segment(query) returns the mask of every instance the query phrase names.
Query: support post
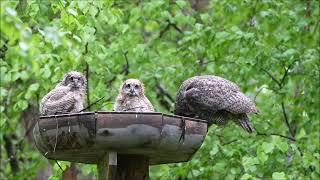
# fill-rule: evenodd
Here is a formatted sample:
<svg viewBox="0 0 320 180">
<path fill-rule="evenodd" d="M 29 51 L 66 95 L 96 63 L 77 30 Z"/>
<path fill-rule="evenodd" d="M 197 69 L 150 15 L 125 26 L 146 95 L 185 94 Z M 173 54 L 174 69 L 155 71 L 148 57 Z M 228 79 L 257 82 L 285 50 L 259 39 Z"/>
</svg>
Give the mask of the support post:
<svg viewBox="0 0 320 180">
<path fill-rule="evenodd" d="M 149 178 L 149 158 L 145 156 L 137 155 L 126 155 L 122 154 L 118 156 L 117 178 L 117 180 L 128 180 L 126 179 L 135 180 L 148 180 Z"/>
<path fill-rule="evenodd" d="M 117 168 L 117 153 L 115 152 L 109 152 L 109 162 L 108 169 L 109 167 L 108 172 L 108 180 L 116 180 Z"/>
<path fill-rule="evenodd" d="M 97 165 L 98 171 L 98 179 L 101 180 L 116 180 L 117 164 L 117 153 L 115 152 L 108 152 L 102 157 Z"/>
</svg>

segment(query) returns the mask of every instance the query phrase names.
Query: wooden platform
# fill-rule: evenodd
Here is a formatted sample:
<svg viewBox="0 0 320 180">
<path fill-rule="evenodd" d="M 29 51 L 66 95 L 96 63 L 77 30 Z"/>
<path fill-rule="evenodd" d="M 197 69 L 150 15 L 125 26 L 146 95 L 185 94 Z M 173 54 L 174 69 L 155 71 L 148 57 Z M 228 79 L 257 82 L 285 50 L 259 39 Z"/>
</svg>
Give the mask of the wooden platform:
<svg viewBox="0 0 320 180">
<path fill-rule="evenodd" d="M 207 132 L 207 125 L 206 121 L 202 120 L 170 115 L 159 113 L 114 112 L 86 112 L 84 113 L 64 114 L 60 115 L 44 116 L 40 117 L 35 127 L 33 132 L 36 145 L 39 151 L 48 159 L 52 159 L 76 162 L 97 164 L 107 151 L 117 152 L 118 154 L 139 155 L 148 156 L 151 165 L 158 164 L 188 161 L 201 145 Z"/>
</svg>

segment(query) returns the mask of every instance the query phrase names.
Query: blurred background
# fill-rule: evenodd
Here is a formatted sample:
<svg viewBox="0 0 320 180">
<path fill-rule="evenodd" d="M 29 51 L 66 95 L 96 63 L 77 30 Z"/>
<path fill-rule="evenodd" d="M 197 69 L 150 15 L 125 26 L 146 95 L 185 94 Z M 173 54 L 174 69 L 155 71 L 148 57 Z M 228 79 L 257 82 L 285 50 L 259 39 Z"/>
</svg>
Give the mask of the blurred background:
<svg viewBox="0 0 320 180">
<path fill-rule="evenodd" d="M 226 78 L 238 84 L 244 93 L 255 101 L 261 113 L 250 117 L 257 131 L 251 136 L 231 122 L 225 127 L 212 126 L 202 146 L 189 162 L 174 164 L 154 166 L 150 168 L 150 179 L 316 179 L 320 177 L 319 153 L 320 130 L 319 105 L 320 81 L 319 77 L 320 63 L 319 33 L 320 17 L 319 0 L 243 0 L 239 1 L 215 0 L 164 0 L 143 1 L 137 0 L 127 1 L 97 0 L 1 0 L 0 82 L 1 119 L 0 138 L 0 179 L 68 179 L 76 177 L 80 179 L 96 179 L 97 175 L 96 166 L 58 161 L 61 168 L 53 161 L 48 161 L 35 148 L 32 136 L 32 126 L 38 117 L 38 111 L 40 99 L 55 86 L 66 72 L 76 70 L 85 74 L 88 80 L 88 95 L 85 101 L 89 104 L 104 96 L 103 101 L 94 105 L 90 110 L 111 110 L 121 82 L 128 78 L 138 78 L 144 82 L 147 95 L 157 110 L 168 114 L 173 110 L 176 93 L 183 80 L 196 75 L 212 74 Z"/>
</svg>

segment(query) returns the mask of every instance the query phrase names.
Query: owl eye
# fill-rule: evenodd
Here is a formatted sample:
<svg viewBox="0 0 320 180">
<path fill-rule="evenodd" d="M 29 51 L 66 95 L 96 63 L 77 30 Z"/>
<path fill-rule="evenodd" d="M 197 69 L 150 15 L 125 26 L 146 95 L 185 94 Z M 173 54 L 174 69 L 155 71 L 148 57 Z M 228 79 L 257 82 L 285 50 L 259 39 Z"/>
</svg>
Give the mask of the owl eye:
<svg viewBox="0 0 320 180">
<path fill-rule="evenodd" d="M 70 77 L 70 80 L 73 81 L 74 79 L 74 77 Z"/>
<path fill-rule="evenodd" d="M 126 88 L 130 88 L 130 84 L 126 84 L 125 86 Z"/>
<path fill-rule="evenodd" d="M 135 89 L 138 89 L 140 87 L 137 85 L 135 85 Z"/>
</svg>

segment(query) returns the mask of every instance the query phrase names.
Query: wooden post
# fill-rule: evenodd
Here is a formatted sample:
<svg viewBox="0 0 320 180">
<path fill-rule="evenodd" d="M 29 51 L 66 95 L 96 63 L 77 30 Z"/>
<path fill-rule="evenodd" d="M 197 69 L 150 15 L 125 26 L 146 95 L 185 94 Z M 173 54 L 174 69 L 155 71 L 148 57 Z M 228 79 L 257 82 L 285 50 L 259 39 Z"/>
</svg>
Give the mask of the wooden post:
<svg viewBox="0 0 320 180">
<path fill-rule="evenodd" d="M 98 179 L 101 180 L 107 180 L 108 170 L 108 164 L 107 166 L 108 158 L 108 154 L 106 153 L 100 160 L 98 164 L 97 163 L 98 175 Z"/>
<path fill-rule="evenodd" d="M 97 165 L 98 171 L 98 179 L 101 180 L 114 180 L 116 179 L 117 163 L 117 153 L 115 152 L 108 152 L 103 156 Z"/>
<path fill-rule="evenodd" d="M 118 156 L 116 152 L 108 152 L 103 156 L 98 164 L 98 176 L 99 180 L 129 180 L 127 179 L 134 180 L 145 180 L 149 179 L 149 161 L 148 157 L 139 155 L 127 155 L 123 154 L 119 155 Z"/>
<path fill-rule="evenodd" d="M 148 157 L 139 155 L 124 155 L 122 154 L 118 156 L 117 178 L 117 180 L 129 180 L 127 179 L 134 180 L 145 180 L 149 179 L 149 161 Z"/>
<path fill-rule="evenodd" d="M 108 169 L 109 167 L 108 172 L 108 180 L 116 180 L 117 168 L 117 153 L 115 152 L 109 152 L 109 162 Z"/>
</svg>

